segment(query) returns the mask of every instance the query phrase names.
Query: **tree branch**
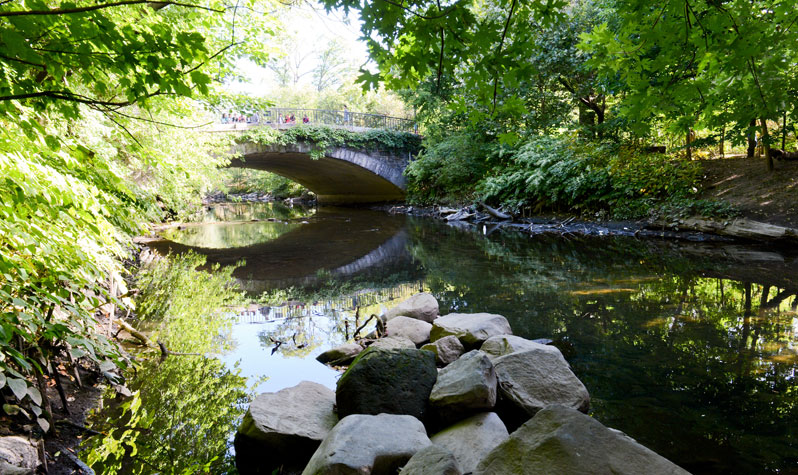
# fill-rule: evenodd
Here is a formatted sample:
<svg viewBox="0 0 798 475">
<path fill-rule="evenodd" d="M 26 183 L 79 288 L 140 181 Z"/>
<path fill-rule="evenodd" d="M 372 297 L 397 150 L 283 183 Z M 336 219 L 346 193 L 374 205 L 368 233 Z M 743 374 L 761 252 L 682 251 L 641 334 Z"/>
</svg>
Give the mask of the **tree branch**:
<svg viewBox="0 0 798 475">
<path fill-rule="evenodd" d="M 68 8 L 62 8 L 43 10 L 23 10 L 0 12 L 0 17 L 24 16 L 43 15 L 56 15 L 80 13 L 119 6 L 141 4 L 175 5 L 183 7 L 194 8 L 211 11 L 217 13 L 223 13 L 225 11 L 199 5 L 169 1 L 161 2 L 154 2 L 150 0 L 123 0 L 115 2 L 84 7 Z"/>
<path fill-rule="evenodd" d="M 443 18 L 456 9 L 459 3 L 456 3 L 450 7 L 446 10 L 434 16 L 423 15 L 414 11 L 400 3 L 390 0 L 382 0 L 384 2 L 397 7 L 419 18 L 426 20 L 433 20 Z"/>
<path fill-rule="evenodd" d="M 512 16 L 516 5 L 516 0 L 512 0 L 511 8 L 508 14 L 502 34 L 497 53 L 497 57 L 501 54 L 503 47 L 504 42 L 506 38 Z M 494 79 L 493 104 L 493 108 L 492 113 L 495 112 L 496 106 L 497 97 L 498 81 L 498 72 Z"/>
</svg>

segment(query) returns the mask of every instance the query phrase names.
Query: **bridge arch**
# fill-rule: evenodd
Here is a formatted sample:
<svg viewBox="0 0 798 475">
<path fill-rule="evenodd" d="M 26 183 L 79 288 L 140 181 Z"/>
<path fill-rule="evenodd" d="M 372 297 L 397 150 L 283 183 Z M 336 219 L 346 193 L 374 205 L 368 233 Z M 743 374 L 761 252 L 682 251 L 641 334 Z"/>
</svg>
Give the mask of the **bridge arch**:
<svg viewBox="0 0 798 475">
<path fill-rule="evenodd" d="M 288 145 L 264 145 L 252 142 L 246 142 L 235 145 L 235 152 L 239 158 L 232 160 L 229 166 L 235 168 L 248 168 L 272 172 L 288 178 L 301 184 L 316 194 L 320 204 L 343 204 L 400 201 L 405 198 L 406 182 L 403 173 L 410 159 L 410 153 L 396 154 L 372 150 L 358 150 L 345 147 L 337 147 L 326 150 L 324 156 L 318 159 L 310 158 L 314 148 L 314 144 L 304 141 Z"/>
</svg>

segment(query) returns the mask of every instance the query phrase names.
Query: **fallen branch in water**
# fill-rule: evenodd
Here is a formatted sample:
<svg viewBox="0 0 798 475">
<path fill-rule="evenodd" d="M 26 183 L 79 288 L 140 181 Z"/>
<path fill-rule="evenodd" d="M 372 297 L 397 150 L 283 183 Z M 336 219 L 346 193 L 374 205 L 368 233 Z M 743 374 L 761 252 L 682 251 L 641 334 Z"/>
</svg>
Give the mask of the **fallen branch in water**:
<svg viewBox="0 0 798 475">
<path fill-rule="evenodd" d="M 505 220 L 513 219 L 511 215 L 502 212 L 489 206 L 483 202 L 479 201 L 478 204 L 485 209 L 488 214 L 498 219 Z"/>
<path fill-rule="evenodd" d="M 368 323 L 373 319 L 376 318 L 376 314 L 372 314 L 365 322 L 356 329 L 353 335 L 353 339 L 357 339 L 359 334 L 361 330 L 365 328 Z"/>
</svg>

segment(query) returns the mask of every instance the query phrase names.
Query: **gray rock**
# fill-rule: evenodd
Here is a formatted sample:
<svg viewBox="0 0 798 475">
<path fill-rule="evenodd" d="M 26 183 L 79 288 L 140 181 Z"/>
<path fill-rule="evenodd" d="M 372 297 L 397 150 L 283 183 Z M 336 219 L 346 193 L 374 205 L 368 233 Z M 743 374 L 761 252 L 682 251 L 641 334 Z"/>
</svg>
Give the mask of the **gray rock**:
<svg viewBox="0 0 798 475">
<path fill-rule="evenodd" d="M 0 473 L 5 474 L 33 474 L 39 464 L 38 447 L 25 438 L 20 436 L 4 436 L 0 438 Z"/>
<path fill-rule="evenodd" d="M 437 445 L 433 444 L 418 451 L 408 462 L 400 472 L 400 475 L 460 475 L 463 473 L 458 465 L 454 455 L 449 451 Z"/>
<path fill-rule="evenodd" d="M 441 366 L 445 366 L 457 360 L 465 351 L 462 344 L 456 336 L 450 335 L 437 340 L 437 341 L 425 345 L 420 349 L 430 351 L 436 354 L 436 362 Z"/>
<path fill-rule="evenodd" d="M 235 439 L 236 455 L 236 464 L 240 471 L 246 473 L 271 473 L 271 470 L 282 465 L 302 468 L 338 420 L 334 412 L 335 396 L 333 391 L 317 383 L 304 381 L 295 386 L 273 393 L 265 393 L 258 396 L 251 404 L 239 428 Z M 264 457 L 263 453 L 268 453 L 270 457 Z"/>
<path fill-rule="evenodd" d="M 489 338 L 483 343 L 480 349 L 487 354 L 491 358 L 502 356 L 515 352 L 524 351 L 532 349 L 538 349 L 558 354 L 561 354 L 560 350 L 555 347 L 529 340 L 513 335 L 497 335 Z"/>
<path fill-rule="evenodd" d="M 686 471 L 659 455 L 619 432 L 609 429 L 594 419 L 575 410 L 561 406 L 550 406 L 540 411 L 493 450 L 485 456 L 474 471 L 474 475 L 513 474 L 537 474 L 541 473 L 564 474 L 576 473 L 611 474 L 687 475 Z"/>
<path fill-rule="evenodd" d="M 408 338 L 399 336 L 389 336 L 391 337 L 386 337 L 375 340 L 368 348 L 376 350 L 377 349 L 385 350 L 396 349 L 416 349 L 416 344 Z"/>
<path fill-rule="evenodd" d="M 429 341 L 430 333 L 432 326 L 430 323 L 412 318 L 403 316 L 398 316 L 393 318 L 386 323 L 386 336 L 393 336 L 404 337 L 410 340 L 416 345 L 422 344 Z"/>
<path fill-rule="evenodd" d="M 501 398 L 531 417 L 538 411 L 551 404 L 559 404 L 585 412 L 588 410 L 590 397 L 587 390 L 580 380 L 574 375 L 565 359 L 559 352 L 555 353 L 547 349 L 534 349 L 509 354 L 494 359 L 493 361 L 498 379 L 498 387 Z"/>
<path fill-rule="evenodd" d="M 383 321 L 387 322 L 398 316 L 404 316 L 420 320 L 427 322 L 431 322 L 437 318 L 439 310 L 439 306 L 435 297 L 428 293 L 419 293 L 405 300 L 386 312 L 383 317 Z"/>
<path fill-rule="evenodd" d="M 324 363 L 333 363 L 337 365 L 347 365 L 351 363 L 357 355 L 363 351 L 363 347 L 356 343 L 347 343 L 340 346 L 333 348 L 322 353 L 316 357 L 317 361 Z"/>
<path fill-rule="evenodd" d="M 433 387 L 430 396 L 430 403 L 444 419 L 448 419 L 451 415 L 492 409 L 496 403 L 497 393 L 497 378 L 493 365 L 487 355 L 476 349 L 465 354 L 439 372 L 437 381 Z"/>
<path fill-rule="evenodd" d="M 415 453 L 431 444 L 423 425 L 418 419 L 405 415 L 380 414 L 378 415 L 351 415 L 342 419 L 333 429 L 320 445 L 303 471 L 303 475 L 375 474 L 395 474 Z"/>
<path fill-rule="evenodd" d="M 430 340 L 434 342 L 446 336 L 452 335 L 456 336 L 467 349 L 477 348 L 486 340 L 492 336 L 513 333 L 506 318 L 500 315 L 487 313 L 465 314 L 452 313 L 436 319 L 433 323 Z"/>
<path fill-rule="evenodd" d="M 509 436 L 507 429 L 497 414 L 490 412 L 475 415 L 439 432 L 430 438 L 434 444 L 439 445 L 454 454 L 460 468 L 466 473 L 473 472 L 482 459 Z"/>
<path fill-rule="evenodd" d="M 437 377 L 434 355 L 430 352 L 414 349 L 374 350 L 370 348 L 361 354 L 341 377 L 337 383 L 336 400 L 339 417 L 344 417 L 353 414 L 408 414 L 422 420 L 426 414 L 429 395 Z"/>
</svg>

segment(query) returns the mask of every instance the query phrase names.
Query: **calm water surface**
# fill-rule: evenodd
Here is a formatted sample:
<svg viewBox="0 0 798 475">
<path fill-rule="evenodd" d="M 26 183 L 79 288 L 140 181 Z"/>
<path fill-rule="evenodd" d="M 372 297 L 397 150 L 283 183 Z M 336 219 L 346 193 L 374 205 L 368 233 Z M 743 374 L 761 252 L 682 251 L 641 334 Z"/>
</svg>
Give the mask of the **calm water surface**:
<svg viewBox="0 0 798 475">
<path fill-rule="evenodd" d="M 308 379 L 334 388 L 338 373 L 314 361 L 315 355 L 346 340 L 367 317 L 420 290 L 431 291 L 439 300 L 442 312 L 494 312 L 507 316 L 515 333 L 527 338 L 553 338 L 591 394 L 591 415 L 606 425 L 616 428 L 694 473 L 798 473 L 798 312 L 798 255 L 794 252 L 753 247 L 549 235 L 529 236 L 516 231 L 452 227 L 437 221 L 349 209 L 306 210 L 273 204 L 229 204 L 212 206 L 204 223 L 169 232 L 165 241 L 152 246 L 160 252 L 199 252 L 211 263 L 233 264 L 243 259 L 247 262 L 233 273 L 253 297 L 253 304 L 239 312 L 228 338 L 234 348 L 189 370 L 204 372 L 231 387 L 248 387 L 257 392 L 278 390 Z M 162 445 L 173 448 L 141 457 L 175 457 L 175 453 L 197 454 L 188 445 L 187 426 L 213 424 L 219 429 L 202 435 L 229 441 L 248 398 L 243 393 L 226 399 L 207 396 L 194 400 L 197 421 L 176 417 L 160 425 Z M 180 408 L 184 398 L 222 389 L 204 387 L 190 378 L 179 379 L 188 364 L 171 358 L 173 377 L 157 371 L 166 387 L 174 387 L 174 404 Z M 167 404 L 163 395 L 151 396 L 141 381 L 142 404 Z M 222 411 L 224 421 L 203 419 Z"/>
</svg>

